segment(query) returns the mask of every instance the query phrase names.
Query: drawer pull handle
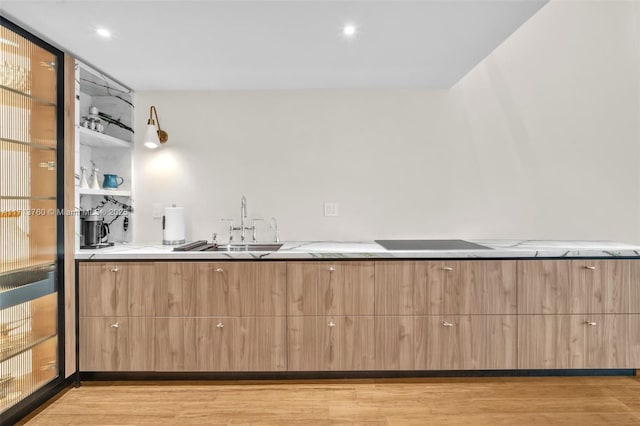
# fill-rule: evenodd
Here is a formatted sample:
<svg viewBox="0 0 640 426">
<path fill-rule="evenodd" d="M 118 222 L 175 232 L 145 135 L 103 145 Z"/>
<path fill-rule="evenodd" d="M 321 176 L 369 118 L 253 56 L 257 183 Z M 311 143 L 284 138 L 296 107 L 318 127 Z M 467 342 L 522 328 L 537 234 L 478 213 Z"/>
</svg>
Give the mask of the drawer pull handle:
<svg viewBox="0 0 640 426">
<path fill-rule="evenodd" d="M 223 328 L 224 326 L 225 325 L 221 322 L 220 322 L 215 326 L 218 328 Z"/>
<path fill-rule="evenodd" d="M 113 272 L 117 272 L 120 270 L 117 268 L 111 268 L 110 271 Z"/>
<path fill-rule="evenodd" d="M 588 270 L 594 270 L 597 268 L 594 266 L 585 266 L 584 268 Z"/>
<path fill-rule="evenodd" d="M 332 321 L 331 321 L 327 324 L 329 325 L 327 326 L 331 328 L 336 326 L 336 323 Z"/>
<path fill-rule="evenodd" d="M 584 323 L 590 326 L 595 326 L 598 324 L 596 323 L 597 322 L 587 321 Z"/>
<path fill-rule="evenodd" d="M 337 269 L 336 268 L 332 266 L 327 269 L 331 272 L 333 272 Z"/>
<path fill-rule="evenodd" d="M 446 271 L 453 271 L 453 268 L 451 267 L 444 267 L 442 268 Z"/>
<path fill-rule="evenodd" d="M 222 273 L 220 272 L 224 272 L 224 269 L 222 268 L 217 268 L 216 271 L 217 272 Z"/>
<path fill-rule="evenodd" d="M 443 322 L 443 326 L 446 327 L 453 327 L 453 323 L 448 322 L 444 321 L 446 322 Z"/>
<path fill-rule="evenodd" d="M 120 325 L 119 324 L 118 322 L 111 324 L 110 327 L 116 329 L 118 329 Z"/>
</svg>

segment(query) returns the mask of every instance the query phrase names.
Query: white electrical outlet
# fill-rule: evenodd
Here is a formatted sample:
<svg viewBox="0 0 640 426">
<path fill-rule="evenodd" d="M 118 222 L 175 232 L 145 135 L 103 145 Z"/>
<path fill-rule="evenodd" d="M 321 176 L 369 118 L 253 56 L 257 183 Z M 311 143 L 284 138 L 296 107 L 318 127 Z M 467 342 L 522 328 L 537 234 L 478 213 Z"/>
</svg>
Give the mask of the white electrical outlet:
<svg viewBox="0 0 640 426">
<path fill-rule="evenodd" d="M 163 215 L 163 207 L 161 203 L 153 203 L 152 206 L 152 217 L 155 218 L 161 218 Z"/>
<path fill-rule="evenodd" d="M 335 202 L 325 202 L 324 205 L 324 216 L 329 217 L 335 217 L 339 216 L 339 204 Z"/>
</svg>

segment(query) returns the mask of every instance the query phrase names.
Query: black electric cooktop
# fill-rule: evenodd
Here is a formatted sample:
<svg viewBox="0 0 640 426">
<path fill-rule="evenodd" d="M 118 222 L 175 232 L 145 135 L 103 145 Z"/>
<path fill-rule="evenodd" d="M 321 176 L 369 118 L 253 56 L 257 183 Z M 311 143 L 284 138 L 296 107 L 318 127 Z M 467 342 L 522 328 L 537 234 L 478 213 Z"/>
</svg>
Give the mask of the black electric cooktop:
<svg viewBox="0 0 640 426">
<path fill-rule="evenodd" d="M 491 248 L 463 240 L 376 240 L 374 241 L 388 250 L 396 251 L 427 250 L 491 250 Z"/>
</svg>

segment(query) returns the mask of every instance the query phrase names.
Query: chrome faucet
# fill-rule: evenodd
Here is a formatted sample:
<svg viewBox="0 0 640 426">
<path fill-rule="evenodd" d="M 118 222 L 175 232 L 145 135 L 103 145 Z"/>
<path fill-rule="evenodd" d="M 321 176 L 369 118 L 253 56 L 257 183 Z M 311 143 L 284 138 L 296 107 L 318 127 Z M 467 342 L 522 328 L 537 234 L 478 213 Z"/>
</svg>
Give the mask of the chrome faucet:
<svg viewBox="0 0 640 426">
<path fill-rule="evenodd" d="M 241 210 L 240 227 L 233 227 L 233 219 L 222 219 L 223 222 L 229 222 L 229 243 L 233 242 L 233 231 L 241 231 L 241 242 L 244 243 L 245 241 L 245 231 L 248 230 L 252 231 L 252 238 L 253 242 L 257 242 L 256 227 L 256 222 L 263 219 L 253 219 L 253 223 L 251 227 L 245 226 L 245 220 L 247 217 L 247 213 L 246 209 L 247 205 L 246 197 L 243 195 L 241 199 Z"/>
</svg>

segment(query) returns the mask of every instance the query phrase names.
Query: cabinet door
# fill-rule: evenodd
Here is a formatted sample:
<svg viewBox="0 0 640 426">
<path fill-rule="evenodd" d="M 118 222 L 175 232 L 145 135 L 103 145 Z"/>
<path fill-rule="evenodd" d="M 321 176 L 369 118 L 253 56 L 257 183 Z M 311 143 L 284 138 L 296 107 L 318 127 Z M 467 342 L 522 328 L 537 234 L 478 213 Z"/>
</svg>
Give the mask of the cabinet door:
<svg viewBox="0 0 640 426">
<path fill-rule="evenodd" d="M 519 313 L 530 314 L 636 313 L 640 312 L 640 292 L 637 287 L 640 282 L 640 262 L 636 260 L 602 260 L 581 259 L 577 260 L 548 260 L 518 261 L 518 305 Z"/>
<path fill-rule="evenodd" d="M 154 288 L 154 263 L 94 263 L 82 262 L 80 266 L 79 285 L 80 316 L 154 316 L 153 294 Z"/>
<path fill-rule="evenodd" d="M 442 262 L 442 269 L 444 273 L 444 304 L 442 304 L 442 311 L 433 313 L 452 314 L 516 314 L 516 261 L 506 261 L 482 260 L 480 261 L 466 261 Z"/>
<path fill-rule="evenodd" d="M 153 318 L 141 317 L 80 317 L 80 371 L 153 371 L 154 367 L 153 345 L 154 337 L 154 327 Z"/>
<path fill-rule="evenodd" d="M 158 265 L 159 279 L 155 298 L 157 316 L 262 316 L 285 315 L 286 265 L 282 262 L 170 262 Z"/>
<path fill-rule="evenodd" d="M 440 262 L 418 261 L 375 261 L 375 315 L 412 315 L 418 313 L 427 313 L 442 312 L 443 290 L 445 274 L 444 265 Z"/>
<path fill-rule="evenodd" d="M 377 316 L 374 321 L 375 327 L 375 364 L 377 370 L 413 370 L 415 367 L 414 330 L 414 320 L 412 316 Z"/>
<path fill-rule="evenodd" d="M 289 315 L 372 315 L 374 310 L 374 262 L 358 262 L 354 261 L 336 262 L 316 262 L 287 262 L 287 307 Z"/>
<path fill-rule="evenodd" d="M 416 369 L 425 370 L 452 370 L 515 369 L 517 364 L 516 349 L 517 336 L 516 315 L 479 315 L 477 316 L 419 316 L 415 318 Z"/>
<path fill-rule="evenodd" d="M 305 317 L 288 317 L 287 322 L 288 350 L 288 370 L 293 371 L 326 371 L 330 370 L 343 371 L 370 370 L 375 369 L 375 337 L 374 320 L 373 316 L 361 317 L 352 317 L 342 316 L 328 317 L 309 316 Z"/>
<path fill-rule="evenodd" d="M 285 325 L 286 321 L 284 317 L 239 317 L 193 318 L 165 317 L 156 319 L 157 334 L 155 350 L 156 354 L 156 367 L 158 371 L 280 371 L 286 369 L 285 348 Z"/>
<path fill-rule="evenodd" d="M 632 263 L 637 263 L 630 260 L 595 260 L 582 259 L 571 261 L 571 281 L 569 313 L 627 313 L 630 308 L 629 304 Z"/>
<path fill-rule="evenodd" d="M 518 367 L 525 369 L 601 368 L 633 368 L 633 357 L 630 353 L 629 334 L 634 325 L 631 319 L 634 316 L 622 315 L 524 315 L 519 317 L 518 332 L 519 359 Z"/>
</svg>

